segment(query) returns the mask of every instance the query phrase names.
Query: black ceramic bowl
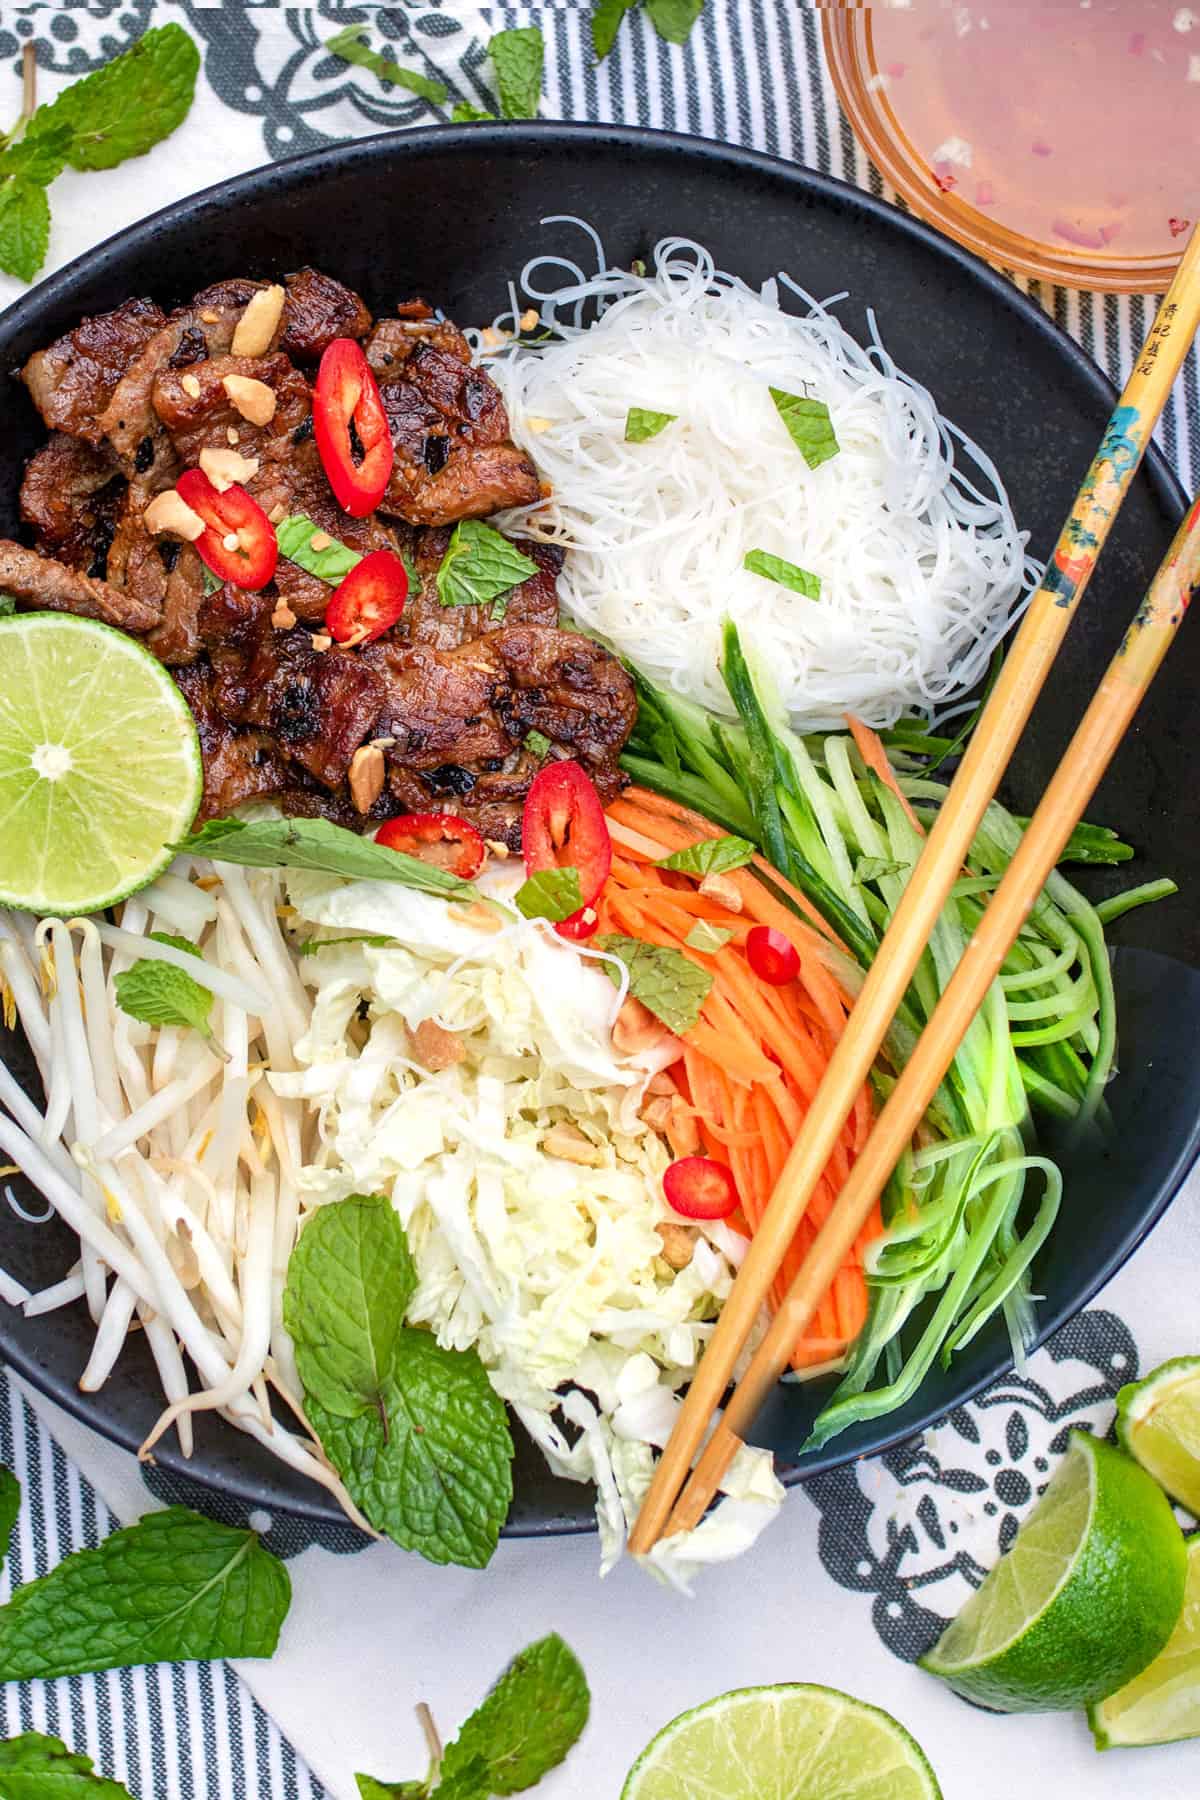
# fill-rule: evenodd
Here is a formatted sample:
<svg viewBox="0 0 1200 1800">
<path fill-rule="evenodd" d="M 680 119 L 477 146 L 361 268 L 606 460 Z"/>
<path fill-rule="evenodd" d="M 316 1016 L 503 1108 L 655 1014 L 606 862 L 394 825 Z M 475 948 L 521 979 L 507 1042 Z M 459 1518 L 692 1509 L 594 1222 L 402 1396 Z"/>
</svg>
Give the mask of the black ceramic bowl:
<svg viewBox="0 0 1200 1800">
<path fill-rule="evenodd" d="M 0 318 L 0 531 L 15 530 L 20 467 L 46 435 L 14 373 L 31 351 L 80 319 L 138 293 L 172 304 L 221 276 L 279 274 L 309 260 L 359 288 L 375 308 L 420 293 L 461 321 L 485 322 L 505 305 L 507 280 L 542 246 L 587 257 L 582 237 L 540 225 L 546 214 L 580 214 L 598 227 L 610 257 L 627 264 L 669 233 L 703 240 L 721 265 L 757 282 L 785 267 L 818 296 L 849 290 L 839 314 L 861 336 L 869 305 L 898 364 L 930 387 L 940 406 L 995 457 L 1035 552 L 1046 555 L 1099 440 L 1113 397 L 1110 385 L 1068 338 L 1007 282 L 932 230 L 858 191 L 763 156 L 651 131 L 546 124 L 433 130 L 381 136 L 253 172 L 147 219 L 53 277 Z M 1122 1040 L 1121 1073 L 1110 1094 L 1118 1128 L 1111 1148 L 1069 1165 L 1062 1217 L 1035 1271 L 1043 1333 L 1064 1322 L 1121 1265 L 1170 1200 L 1196 1152 L 1200 1093 L 1200 983 L 1184 968 L 1123 950 L 1117 960 Z M 1158 452 L 1150 451 L 1012 770 L 1007 797 L 1019 811 L 1030 811 L 1181 514 L 1182 496 Z M 1140 861 L 1113 883 L 1100 871 L 1092 890 L 1171 873 L 1194 895 L 1200 876 L 1185 708 L 1200 686 L 1200 637 L 1185 635 L 1091 810 L 1139 847 Z M 161 1408 L 157 1377 L 135 1342 L 99 1395 L 82 1399 L 75 1386 L 91 1334 L 82 1307 L 33 1320 L 0 1308 L 0 1354 L 37 1386 L 119 1442 L 136 1447 Z M 982 1334 L 948 1372 L 932 1372 L 914 1403 L 878 1424 L 848 1432 L 814 1457 L 796 1459 L 818 1394 L 780 1387 L 755 1436 L 776 1448 L 793 1477 L 820 1471 L 908 1436 L 997 1377 L 1011 1361 L 1003 1326 Z M 162 1442 L 159 1462 L 246 1501 L 321 1518 L 334 1516 L 322 1490 L 306 1485 L 232 1428 L 201 1414 L 192 1463 Z M 552 1479 L 528 1443 L 520 1451 L 510 1532 L 586 1529 L 592 1517 L 588 1490 Z M 0 1264 L 35 1288 L 58 1278 L 74 1258 L 74 1240 L 54 1223 L 34 1229 L 0 1205 Z M 1114 939 L 1200 964 L 1200 925 L 1190 904 L 1176 900 L 1118 924 Z M 10 1037 L 1 1050 L 32 1081 L 29 1055 Z"/>
</svg>

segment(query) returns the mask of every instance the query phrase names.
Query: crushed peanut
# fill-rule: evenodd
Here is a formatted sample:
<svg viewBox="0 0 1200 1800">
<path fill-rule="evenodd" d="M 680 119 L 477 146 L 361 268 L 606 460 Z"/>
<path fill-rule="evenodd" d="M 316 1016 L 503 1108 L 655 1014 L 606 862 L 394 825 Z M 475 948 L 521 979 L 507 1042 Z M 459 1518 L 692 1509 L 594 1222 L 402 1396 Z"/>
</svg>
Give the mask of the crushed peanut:
<svg viewBox="0 0 1200 1800">
<path fill-rule="evenodd" d="M 521 313 L 518 323 L 521 331 L 526 332 L 531 331 L 539 323 L 540 315 L 536 309 L 530 308 Z"/>
<path fill-rule="evenodd" d="M 539 416 L 531 416 L 526 419 L 525 423 L 528 430 L 533 433 L 539 435 L 550 429 L 553 423 L 550 419 Z"/>
<path fill-rule="evenodd" d="M 266 425 L 274 418 L 277 402 L 276 394 L 268 384 L 258 379 L 237 374 L 223 376 L 222 385 L 230 401 L 242 417 L 256 426 Z"/>
<path fill-rule="evenodd" d="M 677 1092 L 676 1084 L 667 1070 L 661 1070 L 650 1077 L 646 1088 L 647 1094 L 658 1095 L 671 1095 Z"/>
<path fill-rule="evenodd" d="M 432 1019 L 424 1019 L 414 1028 L 410 1028 L 408 1034 L 417 1060 L 433 1074 L 463 1062 L 467 1049 L 458 1037 Z"/>
<path fill-rule="evenodd" d="M 232 448 L 206 447 L 199 454 L 199 464 L 202 471 L 219 493 L 227 491 L 231 486 L 249 481 L 259 472 L 259 459 L 243 457 L 240 452 Z"/>
<path fill-rule="evenodd" d="M 284 288 L 276 283 L 253 294 L 239 319 L 232 338 L 231 351 L 234 356 L 260 356 L 269 349 L 280 320 L 286 296 Z"/>
<path fill-rule="evenodd" d="M 192 398 L 199 398 L 202 392 L 201 385 L 197 377 L 189 373 L 182 376 L 180 385 L 185 393 Z"/>
<path fill-rule="evenodd" d="M 196 541 L 206 530 L 204 521 L 182 498 L 175 489 L 170 489 L 154 497 L 143 512 L 142 521 L 147 530 L 154 534 L 167 533 L 190 542 Z"/>
<path fill-rule="evenodd" d="M 506 859 L 510 853 L 507 844 L 499 840 L 485 839 L 487 850 L 495 857 L 500 860 Z"/>
<path fill-rule="evenodd" d="M 687 1267 L 693 1259 L 695 1236 L 688 1228 L 670 1221 L 659 1221 L 655 1228 L 662 1242 L 661 1256 L 669 1267 L 677 1271 Z"/>
<path fill-rule="evenodd" d="M 699 884 L 699 892 L 732 913 L 739 914 L 744 910 L 742 897 L 738 884 L 727 875 L 718 873 L 710 873 L 703 878 Z"/>
<path fill-rule="evenodd" d="M 319 551 L 330 546 L 333 540 L 329 534 L 322 530 L 315 531 L 310 540 L 310 550 Z"/>
<path fill-rule="evenodd" d="M 682 1054 L 682 1046 L 677 1038 L 639 1001 L 631 995 L 627 995 L 613 1024 L 611 1035 L 613 1045 L 619 1054 L 632 1056 L 649 1049 L 669 1044 L 676 1046 L 676 1054 Z"/>
<path fill-rule="evenodd" d="M 666 1135 L 676 1157 L 696 1156 L 701 1150 L 701 1137 L 697 1118 L 680 1096 L 676 1095 L 670 1100 L 670 1114 L 666 1127 Z"/>
<path fill-rule="evenodd" d="M 271 624 L 275 629 L 284 630 L 291 629 L 297 622 L 295 614 L 282 598 L 277 604 L 271 616 Z"/>
<path fill-rule="evenodd" d="M 655 1131 L 665 1134 L 671 1116 L 672 1106 L 672 1097 L 664 1095 L 655 1095 L 647 1098 L 643 1103 L 640 1113 L 641 1119 Z"/>
<path fill-rule="evenodd" d="M 603 1165 L 604 1153 L 601 1148 L 590 1142 L 578 1128 L 568 1122 L 561 1122 L 554 1125 L 542 1138 L 542 1150 L 547 1154 L 582 1166 L 599 1167 Z"/>
<path fill-rule="evenodd" d="M 370 744 L 364 744 L 356 750 L 349 766 L 348 777 L 352 801 L 359 814 L 367 814 L 383 790 L 385 775 L 385 765 L 382 751 Z"/>
<path fill-rule="evenodd" d="M 321 653 L 327 652 L 332 646 L 332 637 L 326 633 L 318 633 L 311 636 L 311 644 L 314 651 Z"/>
<path fill-rule="evenodd" d="M 287 508 L 283 502 L 277 502 L 271 509 L 267 516 L 270 523 L 278 525 L 287 515 Z"/>
<path fill-rule="evenodd" d="M 219 322 L 219 313 L 211 309 L 206 309 L 201 312 L 200 316 L 201 322 L 211 324 Z"/>
<path fill-rule="evenodd" d="M 236 446 L 240 441 L 240 435 L 234 427 L 230 426 L 226 428 L 226 441 L 231 446 Z"/>
</svg>

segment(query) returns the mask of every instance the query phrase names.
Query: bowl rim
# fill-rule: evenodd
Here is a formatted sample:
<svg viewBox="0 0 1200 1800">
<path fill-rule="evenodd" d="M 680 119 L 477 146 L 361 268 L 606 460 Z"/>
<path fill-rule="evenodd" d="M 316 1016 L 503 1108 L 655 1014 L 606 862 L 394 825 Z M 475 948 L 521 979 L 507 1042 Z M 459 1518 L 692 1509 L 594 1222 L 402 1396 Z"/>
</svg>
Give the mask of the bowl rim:
<svg viewBox="0 0 1200 1800">
<path fill-rule="evenodd" d="M 151 240 L 162 226 L 182 227 L 249 202 L 276 186 L 294 189 L 321 178 L 324 173 L 395 156 L 400 161 L 469 150 L 473 156 L 522 147 L 537 155 L 581 144 L 628 153 L 665 152 L 692 163 L 768 176 L 799 197 L 815 194 L 935 253 L 1053 344 L 1057 352 L 1111 408 L 1118 392 L 1107 374 L 1060 325 L 998 269 L 927 222 L 850 183 L 765 152 L 645 126 L 543 120 L 432 126 L 376 133 L 254 167 L 161 207 L 72 259 L 0 313 L 0 358 L 13 339 L 70 298 L 81 282 L 118 267 L 127 252 Z M 1086 1306 L 1117 1272 L 1162 1217 L 1200 1151 L 1200 1117 L 1144 1213 L 1112 1247 L 1095 1279 L 1071 1302 L 1038 1314 L 1037 1346 Z M 887 1432 L 869 1448 L 837 1449 L 838 1439 L 797 1466 L 784 1461 L 780 1477 L 789 1488 L 861 1458 L 878 1456 L 918 1435 L 948 1411 L 977 1397 L 1011 1366 L 1011 1359 L 1000 1353 L 950 1404 L 944 1400 Z M 47 1399 L 121 1448 L 137 1452 L 139 1435 L 119 1420 L 97 1417 L 90 1398 L 45 1376 L 34 1351 L 6 1343 L 3 1359 Z M 343 1513 L 318 1485 L 283 1499 L 266 1499 L 249 1476 L 241 1486 L 223 1476 L 223 1492 L 251 1507 L 265 1505 L 311 1525 L 346 1524 Z M 1179 517 L 1187 504 L 1183 488 L 1161 449 L 1153 442 L 1146 452 L 1144 471 Z M 596 1529 L 594 1520 L 544 1520 L 505 1524 L 501 1536 L 516 1538 L 586 1534 Z M 155 1459 L 170 1475 L 211 1487 L 198 1460 L 184 1458 L 172 1442 L 157 1445 Z"/>
</svg>

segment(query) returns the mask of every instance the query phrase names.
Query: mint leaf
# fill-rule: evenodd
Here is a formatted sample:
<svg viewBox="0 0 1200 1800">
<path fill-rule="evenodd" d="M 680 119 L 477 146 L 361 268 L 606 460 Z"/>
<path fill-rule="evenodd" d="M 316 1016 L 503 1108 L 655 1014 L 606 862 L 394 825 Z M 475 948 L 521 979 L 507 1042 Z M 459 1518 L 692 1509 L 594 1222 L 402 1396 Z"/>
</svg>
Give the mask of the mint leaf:
<svg viewBox="0 0 1200 1800">
<path fill-rule="evenodd" d="M 703 8 L 705 0 L 646 0 L 647 13 L 655 29 L 661 37 L 675 44 L 684 44 Z"/>
<path fill-rule="evenodd" d="M 819 600 L 821 592 L 821 582 L 819 577 L 787 560 L 759 549 L 753 549 L 744 556 L 743 567 L 747 570 L 779 584 L 785 586 L 811 600 Z"/>
<path fill-rule="evenodd" d="M 335 1468 L 372 1525 L 433 1562 L 483 1567 L 493 1552 L 512 1496 L 511 1465 L 513 1449 L 505 1412 L 476 1353 L 443 1349 L 429 1332 L 402 1326 L 402 1318 L 417 1281 L 401 1222 L 386 1198 L 356 1196 L 320 1208 L 303 1231 L 289 1265 L 283 1305 L 284 1324 L 293 1338 L 308 1416 Z"/>
<path fill-rule="evenodd" d="M 348 933 L 336 938 L 307 938 L 298 946 L 297 955 L 304 957 L 312 956 L 327 948 L 359 943 L 375 947 L 390 947 L 397 943 L 396 939 L 388 935 L 362 932 L 364 933 Z"/>
<path fill-rule="evenodd" d="M 254 1532 L 227 1527 L 182 1507 L 170 1507 L 110 1536 L 99 1547 L 72 1553 L 47 1574 L 17 1589 L 11 1600 L 0 1609 L 0 1681 L 47 1679 L 162 1661 L 272 1656 L 290 1603 L 291 1584 L 284 1565 L 263 1548 Z"/>
<path fill-rule="evenodd" d="M 203 959 L 203 954 L 199 947 L 191 940 L 181 935 L 159 931 L 149 933 L 150 939 L 179 950 L 184 953 Z"/>
<path fill-rule="evenodd" d="M 596 0 L 591 19 L 592 39 L 597 61 L 601 61 L 610 53 L 623 17 L 637 4 L 639 0 Z"/>
<path fill-rule="evenodd" d="M 307 1395 L 306 1411 L 328 1455 L 369 1522 L 406 1549 L 415 1550 L 434 1563 L 483 1568 L 491 1558 L 512 1496 L 511 1464 L 513 1448 L 504 1409 L 476 1352 L 442 1349 L 429 1331 L 404 1327 L 394 1341 L 390 1371 L 373 1400 L 354 1416 L 336 1412 Z"/>
<path fill-rule="evenodd" d="M 618 935 L 607 935 L 594 941 L 596 946 L 624 963 L 629 977 L 629 993 L 649 1009 L 671 1031 L 679 1036 L 695 1025 L 712 986 L 713 976 L 677 950 Z M 611 964 L 600 963 L 616 986 L 620 980 Z"/>
<path fill-rule="evenodd" d="M 507 119 L 534 118 L 537 114 L 541 96 L 544 61 L 544 37 L 538 26 L 503 30 L 492 37 L 487 48 L 495 73 L 501 115 Z"/>
<path fill-rule="evenodd" d="M 532 754 L 544 758 L 552 748 L 551 740 L 543 733 L 535 729 L 527 732 L 523 741 L 523 747 Z"/>
<path fill-rule="evenodd" d="M 49 185 L 65 168 L 74 138 L 73 127 L 64 119 L 55 120 L 51 107 L 43 107 L 33 114 L 22 138 L 5 149 L 0 157 L 0 176 L 20 175 L 41 185 Z"/>
<path fill-rule="evenodd" d="M 49 202 L 42 186 L 25 176 L 14 174 L 5 178 L 0 186 L 0 269 L 26 282 L 33 280 L 45 259 L 49 239 L 50 221 Z"/>
<path fill-rule="evenodd" d="M 500 1790 L 494 1789 L 489 1783 L 488 1765 L 482 1757 L 477 1756 L 471 1758 L 447 1778 L 444 1772 L 433 1792 L 433 1800 L 489 1800 L 492 1795 Z"/>
<path fill-rule="evenodd" d="M 4 1800 L 131 1800 L 127 1790 L 119 1783 L 96 1774 L 89 1756 L 71 1752 L 61 1740 L 35 1732 L 27 1732 L 15 1738 L 0 1741 L 0 1793 Z"/>
<path fill-rule="evenodd" d="M 475 901 L 481 897 L 474 885 L 434 865 L 380 845 L 349 830 L 320 819 L 266 819 L 252 822 L 234 819 L 211 820 L 172 847 L 180 854 L 203 856 L 251 867 L 299 867 L 354 879 L 395 881 L 419 891 L 448 899 Z"/>
<path fill-rule="evenodd" d="M 346 62 L 368 68 L 387 84 L 400 86 L 438 105 L 443 104 L 447 97 L 447 90 L 443 84 L 416 71 L 400 66 L 389 57 L 373 49 L 362 27 L 350 25 L 323 44 L 325 49 Z"/>
<path fill-rule="evenodd" d="M 192 103 L 201 56 L 190 35 L 175 23 L 146 31 L 128 50 L 63 90 L 52 103 L 34 115 L 38 134 L 50 124 L 68 123 L 73 133 L 68 161 L 77 170 L 109 169 L 127 158 L 145 153 L 182 123 Z"/>
<path fill-rule="evenodd" d="M 13 1531 L 19 1514 L 21 1502 L 21 1487 L 15 1475 L 0 1464 L 0 1562 L 7 1556 Z"/>
<path fill-rule="evenodd" d="M 725 836 L 704 840 L 679 850 L 658 861 L 656 867 L 701 877 L 735 870 L 748 864 L 754 855 L 756 847 L 753 843 L 739 836 Z"/>
<path fill-rule="evenodd" d="M 139 959 L 131 968 L 114 976 L 117 1005 L 131 1017 L 152 1026 L 190 1028 L 198 1031 L 206 1038 L 211 1037 L 210 1017 L 214 995 L 187 972 L 169 963 L 155 959 Z"/>
<path fill-rule="evenodd" d="M 284 518 L 275 529 L 280 554 L 320 579 L 333 584 L 340 582 L 362 559 L 361 554 L 337 540 L 331 540 L 323 549 L 313 550 L 310 540 L 322 530 L 311 518 L 300 514 Z"/>
<path fill-rule="evenodd" d="M 487 1795 L 507 1796 L 534 1786 L 566 1757 L 584 1729 L 589 1716 L 590 1696 L 585 1674 L 577 1658 L 560 1636 L 553 1633 L 529 1646 L 517 1656 L 444 1753 L 439 1794 L 445 1794 L 447 1780 L 477 1760 L 485 1765 Z"/>
<path fill-rule="evenodd" d="M 443 606 L 486 604 L 538 572 L 538 565 L 495 529 L 478 520 L 463 520 L 455 527 L 436 578 L 438 597 Z"/>
<path fill-rule="evenodd" d="M 451 114 L 451 121 L 455 123 L 474 122 L 495 122 L 497 117 L 494 113 L 484 110 L 467 101 L 459 101 L 453 108 Z"/>
<path fill-rule="evenodd" d="M 385 1783 L 363 1773 L 356 1773 L 355 1778 L 361 1800 L 428 1800 L 431 1790 L 428 1781 L 415 1780 L 396 1783 Z"/>
<path fill-rule="evenodd" d="M 730 929 L 715 926 L 701 918 L 689 931 L 684 941 L 687 946 L 703 953 L 716 953 L 729 941 L 733 934 Z"/>
<path fill-rule="evenodd" d="M 632 407 L 628 410 L 625 427 L 624 436 L 626 442 L 640 442 L 647 441 L 657 436 L 666 426 L 677 419 L 679 415 L 637 407 Z"/>
<path fill-rule="evenodd" d="M 378 1403 L 407 1306 L 417 1286 L 417 1275 L 400 1219 L 387 1197 L 358 1195 L 318 1208 L 307 1222 L 291 1255 L 283 1304 L 284 1323 L 295 1342 L 297 1363 L 307 1396 L 320 1400 L 330 1412 L 349 1418 Z"/>
<path fill-rule="evenodd" d="M 769 391 L 776 407 L 794 443 L 811 469 L 815 469 L 839 453 L 839 447 L 827 405 L 822 401 L 792 394 L 772 386 Z"/>
<path fill-rule="evenodd" d="M 579 872 L 575 867 L 556 867 L 537 872 L 528 878 L 515 895 L 515 904 L 524 917 L 545 919 L 558 922 L 569 918 L 584 905 Z"/>
<path fill-rule="evenodd" d="M 202 571 L 203 585 L 203 592 L 206 597 L 219 590 L 224 584 L 221 578 L 219 577 L 205 565 Z"/>
</svg>

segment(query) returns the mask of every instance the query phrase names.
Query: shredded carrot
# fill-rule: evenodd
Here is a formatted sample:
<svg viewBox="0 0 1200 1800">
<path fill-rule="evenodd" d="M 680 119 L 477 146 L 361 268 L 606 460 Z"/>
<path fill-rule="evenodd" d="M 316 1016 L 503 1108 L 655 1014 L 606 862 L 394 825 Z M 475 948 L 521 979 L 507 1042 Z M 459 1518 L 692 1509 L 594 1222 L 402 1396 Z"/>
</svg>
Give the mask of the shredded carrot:
<svg viewBox="0 0 1200 1800">
<path fill-rule="evenodd" d="M 647 790 L 631 788 L 609 808 L 615 850 L 611 873 L 598 903 L 601 929 L 678 950 L 713 978 L 698 1019 L 682 1039 L 683 1058 L 671 1068 L 686 1112 L 696 1119 L 705 1153 L 730 1166 L 741 1204 L 733 1223 L 755 1233 L 854 1002 L 823 960 L 828 945 L 840 942 L 806 899 L 759 856 L 753 862 L 774 883 L 774 894 L 747 868 L 728 872 L 723 901 L 702 891 L 694 878 L 658 868 L 661 857 L 725 833 L 706 819 Z M 841 1357 L 862 1328 L 868 1305 L 862 1255 L 883 1229 L 878 1207 L 793 1353 L 793 1366 L 807 1369 Z M 864 1086 L 840 1135 L 773 1286 L 772 1306 L 781 1301 L 867 1137 L 873 1114 L 870 1090 Z M 752 974 L 744 945 L 753 924 L 768 924 L 786 934 L 801 958 L 798 979 L 782 987 L 769 987 Z M 697 951 L 686 939 L 700 920 L 729 934 L 716 952 Z M 775 893 L 793 901 L 802 918 Z"/>
<path fill-rule="evenodd" d="M 925 836 L 924 829 L 906 796 L 902 792 L 888 759 L 882 741 L 874 730 L 850 714 L 845 714 L 846 721 L 860 754 L 867 766 L 890 790 L 898 800 L 907 817 L 920 835 Z"/>
</svg>

